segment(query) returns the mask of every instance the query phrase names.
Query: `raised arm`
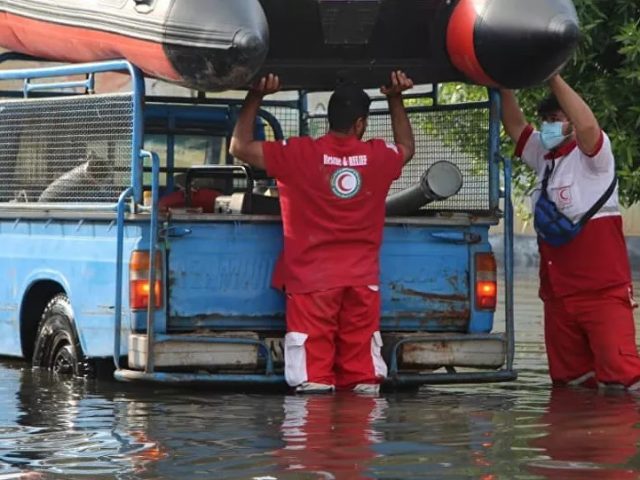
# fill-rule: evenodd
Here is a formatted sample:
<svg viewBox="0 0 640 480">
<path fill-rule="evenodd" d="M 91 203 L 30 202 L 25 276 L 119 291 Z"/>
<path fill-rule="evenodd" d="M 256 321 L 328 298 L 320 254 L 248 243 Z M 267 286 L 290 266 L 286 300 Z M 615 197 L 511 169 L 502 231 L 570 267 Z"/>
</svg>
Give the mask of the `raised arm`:
<svg viewBox="0 0 640 480">
<path fill-rule="evenodd" d="M 601 137 L 601 129 L 597 120 L 591 109 L 581 97 L 564 81 L 560 75 L 555 75 L 549 81 L 549 86 L 554 95 L 555 95 L 562 110 L 569 119 L 575 130 L 577 143 L 580 149 L 587 154 L 593 153 L 597 147 Z"/>
<path fill-rule="evenodd" d="M 527 125 L 526 119 L 522 111 L 512 90 L 500 89 L 502 108 L 502 122 L 507 134 L 516 144 L 520 138 L 523 131 Z"/>
<path fill-rule="evenodd" d="M 394 71 L 391 75 L 391 85 L 381 87 L 381 93 L 387 97 L 392 124 L 392 128 L 394 136 L 394 141 L 401 149 L 405 164 L 412 158 L 415 152 L 415 143 L 412 128 L 405 109 L 402 97 L 402 92 L 413 87 L 413 82 L 401 71 Z"/>
<path fill-rule="evenodd" d="M 254 136 L 257 114 L 263 99 L 266 95 L 277 92 L 280 87 L 279 77 L 270 73 L 268 76 L 260 79 L 248 92 L 243 105 L 239 113 L 237 121 L 232 135 L 229 152 L 236 158 L 257 168 L 264 169 L 265 165 L 262 146 L 263 142 L 255 140 Z"/>
</svg>

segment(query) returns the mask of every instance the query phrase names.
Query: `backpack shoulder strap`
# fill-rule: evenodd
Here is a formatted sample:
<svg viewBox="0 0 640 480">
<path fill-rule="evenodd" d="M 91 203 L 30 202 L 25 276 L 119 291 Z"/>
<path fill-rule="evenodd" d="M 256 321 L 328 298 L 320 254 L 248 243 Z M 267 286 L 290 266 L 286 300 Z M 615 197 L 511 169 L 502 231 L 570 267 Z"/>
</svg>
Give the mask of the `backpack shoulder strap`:
<svg viewBox="0 0 640 480">
<path fill-rule="evenodd" d="M 555 160 L 552 160 L 551 165 L 546 165 L 542 181 L 541 188 L 541 192 L 544 197 L 548 198 L 548 195 L 547 190 L 550 177 L 555 167 Z"/>
<path fill-rule="evenodd" d="M 610 197 L 615 189 L 617 182 L 617 175 L 614 170 L 613 180 L 612 181 L 605 192 L 603 194 L 585 214 L 581 218 L 578 223 L 582 226 L 595 214 L 597 213 L 604 204 Z"/>
</svg>

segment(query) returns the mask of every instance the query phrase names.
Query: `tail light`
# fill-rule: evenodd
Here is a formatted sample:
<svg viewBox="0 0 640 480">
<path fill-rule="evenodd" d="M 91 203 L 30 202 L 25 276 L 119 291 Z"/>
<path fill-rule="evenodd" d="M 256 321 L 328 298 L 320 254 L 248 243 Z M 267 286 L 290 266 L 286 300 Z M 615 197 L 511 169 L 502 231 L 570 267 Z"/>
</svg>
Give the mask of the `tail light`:
<svg viewBox="0 0 640 480">
<path fill-rule="evenodd" d="M 130 308 L 133 310 L 142 310 L 148 308 L 151 288 L 149 282 L 150 255 L 148 251 L 133 251 L 130 260 L 130 281 L 129 285 L 130 295 Z M 155 308 L 160 308 L 162 305 L 162 281 L 163 275 L 162 268 L 161 253 L 157 251 L 155 257 L 155 271 L 154 300 Z"/>
<path fill-rule="evenodd" d="M 495 256 L 491 253 L 477 253 L 475 256 L 475 308 L 481 310 L 495 310 L 497 301 L 497 277 Z"/>
</svg>

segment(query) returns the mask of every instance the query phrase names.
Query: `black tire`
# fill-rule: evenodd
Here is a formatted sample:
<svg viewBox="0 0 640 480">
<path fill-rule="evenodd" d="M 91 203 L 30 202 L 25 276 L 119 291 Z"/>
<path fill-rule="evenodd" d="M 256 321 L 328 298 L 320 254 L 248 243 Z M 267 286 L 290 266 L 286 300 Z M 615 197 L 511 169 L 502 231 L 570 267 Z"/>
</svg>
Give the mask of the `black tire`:
<svg viewBox="0 0 640 480">
<path fill-rule="evenodd" d="M 83 377 L 91 374 L 88 362 L 83 353 L 74 327 L 73 312 L 69 300 L 65 294 L 58 294 L 48 303 L 43 312 L 36 339 L 32 363 L 34 367 L 40 367 L 51 371 L 56 374 Z"/>
</svg>

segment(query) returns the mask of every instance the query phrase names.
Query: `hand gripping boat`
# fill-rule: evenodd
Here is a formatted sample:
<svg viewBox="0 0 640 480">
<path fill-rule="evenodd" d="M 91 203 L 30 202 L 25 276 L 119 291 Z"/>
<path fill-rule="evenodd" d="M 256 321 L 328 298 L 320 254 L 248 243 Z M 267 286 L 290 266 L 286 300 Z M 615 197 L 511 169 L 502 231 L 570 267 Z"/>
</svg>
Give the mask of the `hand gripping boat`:
<svg viewBox="0 0 640 480">
<path fill-rule="evenodd" d="M 259 73 L 279 73 L 287 88 L 331 89 L 341 80 L 357 81 L 365 86 L 378 86 L 387 81 L 391 69 L 403 68 L 417 83 L 464 81 L 485 85 L 517 88 L 538 84 L 561 68 L 575 49 L 579 36 L 577 16 L 571 0 L 126 0 L 0 0 L 0 46 L 37 57 L 70 62 L 81 62 L 126 58 L 150 76 L 202 90 L 220 90 L 247 86 Z"/>
</svg>

